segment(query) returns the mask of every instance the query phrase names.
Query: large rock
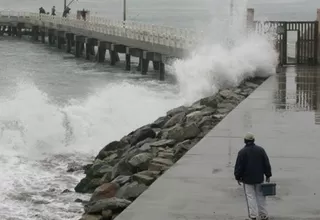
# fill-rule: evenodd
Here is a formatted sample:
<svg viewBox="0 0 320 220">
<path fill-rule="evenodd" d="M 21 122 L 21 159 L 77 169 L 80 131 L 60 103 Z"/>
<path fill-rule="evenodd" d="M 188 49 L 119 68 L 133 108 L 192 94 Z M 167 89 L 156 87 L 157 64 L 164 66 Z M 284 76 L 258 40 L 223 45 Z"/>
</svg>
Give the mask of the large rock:
<svg viewBox="0 0 320 220">
<path fill-rule="evenodd" d="M 157 142 L 150 143 L 150 147 L 158 147 L 156 148 L 163 147 L 172 147 L 176 142 L 175 140 L 171 139 L 162 139 L 164 140 L 155 141 Z"/>
<path fill-rule="evenodd" d="M 171 166 L 173 165 L 173 161 L 169 159 L 163 158 L 157 157 L 159 158 L 153 158 L 152 162 L 155 163 L 167 166 Z"/>
<path fill-rule="evenodd" d="M 250 82 L 246 81 L 245 83 L 244 81 L 245 87 L 255 89 L 260 85 Z"/>
<path fill-rule="evenodd" d="M 85 212 L 90 214 L 93 213 L 100 213 L 104 210 L 111 210 L 115 212 L 120 212 L 124 209 L 131 204 L 131 201 L 123 199 L 119 199 L 119 198 L 114 197 L 112 198 L 99 200 L 97 201 L 88 203 L 85 207 Z"/>
<path fill-rule="evenodd" d="M 217 111 L 217 113 L 222 114 L 227 113 L 234 109 L 236 106 L 237 105 L 227 102 L 222 102 L 224 103 L 219 103 Z"/>
<path fill-rule="evenodd" d="M 195 123 L 190 123 L 183 127 L 181 125 L 177 125 L 171 128 L 167 131 L 167 135 L 169 139 L 173 139 L 177 141 L 178 142 L 188 139 L 191 139 L 196 137 L 201 131 L 197 126 Z"/>
<path fill-rule="evenodd" d="M 108 152 L 111 151 L 117 150 L 122 148 L 126 146 L 126 143 L 124 143 L 120 141 L 114 141 L 110 143 L 103 148 L 99 153 L 96 158 L 97 159 L 101 159 L 101 160 L 105 158 L 107 156 L 109 156 Z"/>
<path fill-rule="evenodd" d="M 200 111 L 196 111 L 191 113 L 187 115 L 187 120 L 186 120 L 188 124 L 192 123 L 196 123 L 196 124 L 202 120 L 203 118 L 203 117 L 211 115 L 213 115 L 216 111 L 217 110 L 210 107 L 208 107 Z"/>
<path fill-rule="evenodd" d="M 112 166 L 114 166 L 118 161 L 118 155 L 117 153 L 113 153 L 103 159 L 104 162 Z"/>
<path fill-rule="evenodd" d="M 92 179 L 87 177 L 85 177 L 77 184 L 75 188 L 74 188 L 76 192 L 81 193 L 92 193 L 100 184 L 101 186 L 101 180 L 100 178 L 96 178 Z"/>
<path fill-rule="evenodd" d="M 118 162 L 113 168 L 112 172 L 111 179 L 114 179 L 120 175 L 132 175 L 133 173 L 131 165 L 128 164 L 126 158 L 124 158 Z"/>
<path fill-rule="evenodd" d="M 168 128 L 174 126 L 174 125 L 182 123 L 184 121 L 186 114 L 185 112 L 180 112 L 182 113 L 178 113 L 173 116 L 167 121 L 163 127 L 166 128 Z"/>
<path fill-rule="evenodd" d="M 107 163 L 104 161 L 98 159 L 96 160 L 95 160 L 92 166 L 87 170 L 86 169 L 85 175 L 86 173 L 88 177 L 96 178 L 103 177 L 105 173 L 113 171 L 112 170 L 112 166 L 111 166 Z"/>
<path fill-rule="evenodd" d="M 162 128 L 167 121 L 168 121 L 170 117 L 168 116 L 163 116 L 165 117 L 160 117 L 150 125 L 152 126 L 150 127 L 155 128 Z"/>
<path fill-rule="evenodd" d="M 208 107 L 210 107 L 214 109 L 217 108 L 218 103 L 222 100 L 218 95 L 214 95 L 214 96 L 207 97 L 200 100 L 200 105 L 204 105 Z"/>
<path fill-rule="evenodd" d="M 148 186 L 152 184 L 156 178 L 154 177 L 149 176 L 141 173 L 137 173 L 132 176 L 134 181 L 137 181 L 139 183 L 144 184 Z"/>
<path fill-rule="evenodd" d="M 131 180 L 131 176 L 127 175 L 121 175 L 117 177 L 113 180 L 112 181 L 112 182 L 117 183 L 119 186 L 123 186 L 124 185 Z"/>
<path fill-rule="evenodd" d="M 136 144 L 136 148 L 140 148 L 142 146 L 147 143 L 151 143 L 156 141 L 156 139 L 152 138 L 148 138 Z"/>
<path fill-rule="evenodd" d="M 96 201 L 101 199 L 105 199 L 114 197 L 116 195 L 117 191 L 120 187 L 117 183 L 104 183 L 95 189 L 91 197 L 90 202 Z"/>
<path fill-rule="evenodd" d="M 145 184 L 141 184 L 136 181 L 133 181 L 135 182 L 125 184 L 124 186 L 120 188 L 116 195 L 116 197 L 133 201 L 134 200 L 139 196 L 148 188 Z"/>
<path fill-rule="evenodd" d="M 148 169 L 148 165 L 150 160 L 152 159 L 152 154 L 148 153 L 140 153 L 140 154 L 133 156 L 128 162 L 130 165 L 134 167 L 139 169 L 140 170 L 144 170 Z"/>
<path fill-rule="evenodd" d="M 160 164 L 155 162 L 151 162 L 149 165 L 148 170 L 153 171 L 158 171 L 163 172 L 170 168 L 171 167 L 163 164 Z"/>
<path fill-rule="evenodd" d="M 182 106 L 175 108 L 167 112 L 167 116 L 170 116 L 171 117 L 176 114 L 183 112 L 187 112 L 188 110 L 189 109 L 185 106 Z"/>
<path fill-rule="evenodd" d="M 146 127 L 141 129 L 140 129 L 133 133 L 132 137 L 130 143 L 131 141 L 131 145 L 135 145 L 141 141 L 142 141 L 148 138 L 154 138 L 156 137 L 156 133 L 154 132 L 152 128 L 148 127 Z"/>
</svg>

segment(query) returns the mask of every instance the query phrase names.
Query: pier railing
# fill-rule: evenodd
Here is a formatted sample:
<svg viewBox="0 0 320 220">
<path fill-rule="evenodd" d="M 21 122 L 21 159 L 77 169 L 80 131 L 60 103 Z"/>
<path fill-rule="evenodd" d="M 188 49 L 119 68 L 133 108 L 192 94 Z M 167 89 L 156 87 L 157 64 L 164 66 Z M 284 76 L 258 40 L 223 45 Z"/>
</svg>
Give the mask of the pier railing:
<svg viewBox="0 0 320 220">
<path fill-rule="evenodd" d="M 85 20 L 76 19 L 76 15 L 71 14 L 68 17 L 54 16 L 43 14 L 25 12 L 5 11 L 0 11 L 0 19 L 2 17 L 11 18 L 18 22 L 27 22 L 34 25 L 40 25 L 49 24 L 54 27 L 60 25 L 87 30 L 95 32 L 137 40 L 170 47 L 177 48 L 187 49 L 194 46 L 199 37 L 195 31 L 191 30 L 150 24 L 131 21 L 126 21 L 112 20 L 107 18 L 92 16 L 90 16 Z"/>
</svg>

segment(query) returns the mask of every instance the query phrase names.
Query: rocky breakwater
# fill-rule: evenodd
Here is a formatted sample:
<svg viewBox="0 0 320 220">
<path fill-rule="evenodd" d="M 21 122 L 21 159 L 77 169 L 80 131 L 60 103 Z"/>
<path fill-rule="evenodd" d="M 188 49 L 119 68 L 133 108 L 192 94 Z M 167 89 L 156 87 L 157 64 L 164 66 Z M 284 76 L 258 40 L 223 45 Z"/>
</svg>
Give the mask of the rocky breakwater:
<svg viewBox="0 0 320 220">
<path fill-rule="evenodd" d="M 157 119 L 157 120 L 134 131 L 125 136 L 120 140 L 111 142 L 102 149 L 96 157 L 92 164 L 86 165 L 84 170 L 86 175 L 75 188 L 75 192 L 86 193 L 92 193 L 91 200 L 84 203 L 84 209 L 85 213 L 80 220 L 108 220 L 113 219 L 152 184 L 153 182 L 177 161 L 202 138 L 233 109 L 265 80 L 261 78 L 255 78 L 246 81 L 237 87 L 221 90 L 212 96 L 201 99 L 189 107 L 183 106 L 168 111 L 166 115 Z"/>
</svg>

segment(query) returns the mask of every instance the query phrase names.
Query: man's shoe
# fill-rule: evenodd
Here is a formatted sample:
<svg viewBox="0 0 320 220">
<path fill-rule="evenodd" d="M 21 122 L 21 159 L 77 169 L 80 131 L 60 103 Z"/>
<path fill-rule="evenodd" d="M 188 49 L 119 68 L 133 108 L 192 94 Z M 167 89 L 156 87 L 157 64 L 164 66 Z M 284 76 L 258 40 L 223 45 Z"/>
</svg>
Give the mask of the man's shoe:
<svg viewBox="0 0 320 220">
<path fill-rule="evenodd" d="M 269 220 L 269 217 L 260 217 L 261 220 Z"/>
</svg>

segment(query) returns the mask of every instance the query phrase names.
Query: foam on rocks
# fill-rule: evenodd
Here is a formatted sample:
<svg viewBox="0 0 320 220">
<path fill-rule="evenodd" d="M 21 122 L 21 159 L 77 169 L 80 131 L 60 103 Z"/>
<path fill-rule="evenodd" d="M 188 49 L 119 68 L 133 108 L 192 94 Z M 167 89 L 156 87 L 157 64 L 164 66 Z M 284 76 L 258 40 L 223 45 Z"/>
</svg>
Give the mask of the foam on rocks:
<svg viewBox="0 0 320 220">
<path fill-rule="evenodd" d="M 263 82 L 266 78 L 252 78 L 243 82 L 239 86 L 218 91 L 215 95 L 203 98 L 188 106 L 181 106 L 171 110 L 164 116 L 159 118 L 153 122 L 133 131 L 121 139 L 107 144 L 98 154 L 92 163 L 84 166 L 86 176 L 81 180 L 75 188 L 75 191 L 81 193 L 92 193 L 90 201 L 83 202 L 85 213 L 80 220 L 106 220 L 113 219 L 128 206 L 148 188 L 152 183 L 175 163 L 231 111 Z"/>
</svg>

